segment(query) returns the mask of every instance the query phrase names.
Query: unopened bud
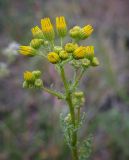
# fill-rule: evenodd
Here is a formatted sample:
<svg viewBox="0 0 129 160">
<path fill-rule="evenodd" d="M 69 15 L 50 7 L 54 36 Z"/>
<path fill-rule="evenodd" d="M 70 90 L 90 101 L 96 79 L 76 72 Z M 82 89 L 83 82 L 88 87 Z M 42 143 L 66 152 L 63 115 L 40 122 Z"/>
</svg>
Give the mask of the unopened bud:
<svg viewBox="0 0 129 160">
<path fill-rule="evenodd" d="M 68 53 L 72 53 L 78 46 L 78 44 L 74 43 L 68 43 L 65 45 L 65 49 Z"/>
<path fill-rule="evenodd" d="M 90 60 L 89 60 L 85 58 L 86 59 L 82 59 L 81 63 L 82 61 L 82 65 L 85 69 L 86 68 L 90 66 Z"/>
<path fill-rule="evenodd" d="M 38 71 L 33 71 L 32 74 L 34 75 L 35 79 L 39 78 L 41 75 L 41 71 L 37 70 Z"/>
<path fill-rule="evenodd" d="M 44 40 L 42 39 L 32 39 L 30 43 L 30 46 L 36 49 L 38 49 L 43 43 L 44 45 Z"/>
<path fill-rule="evenodd" d="M 68 58 L 68 53 L 66 51 L 62 50 L 61 52 L 60 50 L 59 57 L 63 60 L 64 60 Z"/>
<path fill-rule="evenodd" d="M 43 84 L 42 80 L 40 79 L 36 79 L 34 84 L 35 88 L 42 88 Z"/>
<path fill-rule="evenodd" d="M 63 48 L 60 46 L 54 46 L 54 52 L 59 53 Z"/>
<path fill-rule="evenodd" d="M 60 59 L 59 55 L 55 52 L 50 52 L 47 56 L 49 62 L 50 62 L 54 64 L 58 63 L 60 60 Z"/>
<path fill-rule="evenodd" d="M 93 65 L 91 66 L 98 66 L 100 64 L 98 58 L 96 57 L 95 56 L 92 60 L 91 64 Z"/>
<path fill-rule="evenodd" d="M 81 28 L 78 26 L 76 26 L 72 28 L 69 32 L 69 33 L 71 37 L 76 39 L 80 38 L 80 34 Z"/>
</svg>

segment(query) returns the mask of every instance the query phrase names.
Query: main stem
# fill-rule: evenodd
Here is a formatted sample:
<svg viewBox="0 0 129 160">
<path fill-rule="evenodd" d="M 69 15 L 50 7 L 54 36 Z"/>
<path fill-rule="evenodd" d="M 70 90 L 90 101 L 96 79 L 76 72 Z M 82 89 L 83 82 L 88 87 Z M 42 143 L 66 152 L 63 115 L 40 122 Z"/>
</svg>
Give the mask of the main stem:
<svg viewBox="0 0 129 160">
<path fill-rule="evenodd" d="M 74 107 L 72 102 L 72 98 L 70 89 L 65 77 L 65 74 L 64 69 L 61 65 L 60 70 L 61 68 L 61 75 L 64 85 L 66 93 L 66 100 L 69 107 L 71 117 L 73 126 L 74 127 L 74 131 L 72 135 L 72 143 L 71 141 L 72 149 L 72 158 L 73 160 L 77 160 L 79 159 L 78 156 L 77 140 L 77 135 L 76 124 L 75 119 L 76 121 L 75 116 L 75 112 Z"/>
</svg>

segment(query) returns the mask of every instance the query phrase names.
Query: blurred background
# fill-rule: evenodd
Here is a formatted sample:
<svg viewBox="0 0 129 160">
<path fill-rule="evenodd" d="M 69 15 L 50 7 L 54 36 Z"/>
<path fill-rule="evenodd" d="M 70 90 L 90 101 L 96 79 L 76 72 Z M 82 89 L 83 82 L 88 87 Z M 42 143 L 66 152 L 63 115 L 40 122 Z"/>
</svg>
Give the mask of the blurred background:
<svg viewBox="0 0 129 160">
<path fill-rule="evenodd" d="M 40 25 L 40 19 L 47 16 L 51 17 L 54 22 L 55 15 L 56 16 L 64 15 L 69 23 L 69 28 L 75 25 L 79 25 L 92 24 L 95 29 L 94 33 L 89 39 L 84 42 L 85 45 L 90 44 L 95 46 L 95 54 L 99 57 L 100 63 L 99 67 L 89 69 L 82 80 L 80 87 L 85 92 L 86 101 L 83 109 L 87 114 L 87 119 L 81 131 L 80 135 L 82 139 L 90 133 L 93 135 L 93 148 L 90 160 L 129 160 L 129 74 L 129 0 L 58 0 L 0 0 L 0 160 L 70 160 L 70 153 L 64 141 L 59 122 L 59 114 L 68 110 L 66 105 L 50 95 L 41 91 L 30 91 L 22 88 L 23 74 L 24 70 L 34 70 L 38 69 L 42 70 L 44 83 L 48 87 L 53 84 L 54 84 L 57 89 L 61 84 L 60 80 L 53 67 L 49 63 L 38 58 L 29 58 L 19 55 L 17 51 L 19 45 L 27 45 L 32 37 L 30 29 L 36 25 Z"/>
</svg>

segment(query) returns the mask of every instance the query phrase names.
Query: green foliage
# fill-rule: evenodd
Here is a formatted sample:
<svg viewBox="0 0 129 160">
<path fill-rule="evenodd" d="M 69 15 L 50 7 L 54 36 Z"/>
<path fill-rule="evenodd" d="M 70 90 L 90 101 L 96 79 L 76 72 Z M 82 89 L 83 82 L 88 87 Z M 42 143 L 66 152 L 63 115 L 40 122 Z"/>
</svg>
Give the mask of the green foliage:
<svg viewBox="0 0 129 160">
<path fill-rule="evenodd" d="M 91 135 L 87 137 L 82 143 L 79 149 L 79 160 L 88 160 L 89 157 L 91 153 L 92 149 L 92 142 L 93 138 Z"/>
</svg>

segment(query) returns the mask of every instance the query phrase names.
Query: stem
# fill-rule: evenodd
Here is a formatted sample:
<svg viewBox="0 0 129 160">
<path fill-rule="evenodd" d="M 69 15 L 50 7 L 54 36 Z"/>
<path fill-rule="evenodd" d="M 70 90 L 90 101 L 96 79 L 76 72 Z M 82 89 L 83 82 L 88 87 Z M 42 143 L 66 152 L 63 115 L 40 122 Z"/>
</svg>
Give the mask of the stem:
<svg viewBox="0 0 129 160">
<path fill-rule="evenodd" d="M 61 47 L 63 47 L 63 38 L 61 36 L 60 40 L 61 44 Z"/>
<path fill-rule="evenodd" d="M 77 111 L 77 117 L 78 119 L 77 120 L 79 125 L 80 119 L 80 106 Z"/>
<path fill-rule="evenodd" d="M 73 107 L 71 92 L 68 84 L 66 80 L 64 69 L 61 65 L 60 69 L 61 71 L 61 76 L 63 81 L 66 93 L 66 100 L 69 107 L 71 117 L 72 121 L 72 122 L 74 129 L 72 136 L 72 144 L 71 142 L 72 148 L 72 159 L 74 160 L 78 160 L 78 155 L 77 140 L 77 133 L 75 119 L 76 121 L 75 117 L 75 113 L 74 106 Z"/>
<path fill-rule="evenodd" d="M 80 74 L 79 75 L 76 79 L 72 87 L 73 90 L 76 88 L 79 82 L 83 75 L 85 70 L 83 69 L 82 69 Z"/>
<path fill-rule="evenodd" d="M 48 92 L 48 93 L 53 95 L 59 98 L 60 99 L 64 99 L 64 96 L 60 93 L 57 92 L 53 90 L 51 90 L 43 86 L 44 87 L 42 87 L 44 91 Z"/>
</svg>

